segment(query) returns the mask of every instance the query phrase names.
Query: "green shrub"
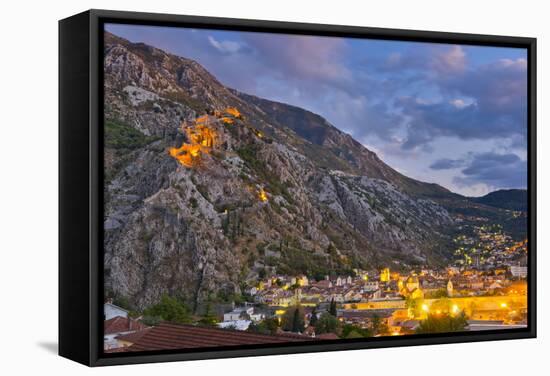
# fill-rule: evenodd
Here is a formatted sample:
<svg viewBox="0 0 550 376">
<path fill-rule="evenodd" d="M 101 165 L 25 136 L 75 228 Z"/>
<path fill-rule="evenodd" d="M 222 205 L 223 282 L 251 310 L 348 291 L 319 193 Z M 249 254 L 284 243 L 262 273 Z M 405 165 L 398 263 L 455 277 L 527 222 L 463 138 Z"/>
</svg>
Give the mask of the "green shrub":
<svg viewBox="0 0 550 376">
<path fill-rule="evenodd" d="M 148 136 L 128 125 L 118 122 L 107 120 L 104 127 L 104 139 L 106 147 L 118 149 L 128 149 L 132 150 L 140 148 L 158 139 L 157 137 Z"/>
</svg>

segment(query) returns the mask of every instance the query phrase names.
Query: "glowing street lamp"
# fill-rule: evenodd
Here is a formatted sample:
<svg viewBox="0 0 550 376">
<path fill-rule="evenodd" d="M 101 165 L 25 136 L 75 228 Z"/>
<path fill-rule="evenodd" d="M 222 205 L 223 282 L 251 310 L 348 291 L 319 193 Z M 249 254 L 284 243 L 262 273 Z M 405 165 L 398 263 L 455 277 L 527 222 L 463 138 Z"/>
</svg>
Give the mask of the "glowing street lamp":
<svg viewBox="0 0 550 376">
<path fill-rule="evenodd" d="M 453 305 L 451 310 L 453 314 L 457 314 L 459 312 L 459 308 L 456 304 L 454 305 Z"/>
</svg>

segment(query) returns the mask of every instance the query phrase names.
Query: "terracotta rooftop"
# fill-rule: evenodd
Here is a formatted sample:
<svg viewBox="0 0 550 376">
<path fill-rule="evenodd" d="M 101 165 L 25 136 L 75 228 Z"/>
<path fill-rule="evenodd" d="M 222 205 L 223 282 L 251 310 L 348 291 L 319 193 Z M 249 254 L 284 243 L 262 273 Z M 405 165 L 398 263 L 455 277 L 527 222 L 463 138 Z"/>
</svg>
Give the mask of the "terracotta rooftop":
<svg viewBox="0 0 550 376">
<path fill-rule="evenodd" d="M 150 330 L 126 350 L 131 351 L 146 351 L 172 349 L 181 349 L 224 346 L 270 344 L 293 342 L 311 341 L 315 339 L 297 334 L 286 333 L 282 334 L 270 335 L 209 327 L 203 327 L 183 324 L 161 323 Z"/>
<path fill-rule="evenodd" d="M 118 348 L 103 349 L 104 353 L 119 353 L 126 352 L 128 351 L 127 349 L 129 348 L 125 347 L 116 347 Z"/>
<path fill-rule="evenodd" d="M 148 327 L 140 322 L 136 320 L 130 318 L 126 318 L 121 316 L 117 316 L 108 320 L 104 321 L 104 334 L 111 334 L 125 332 L 142 330 Z"/>
<path fill-rule="evenodd" d="M 339 337 L 334 333 L 324 333 L 322 334 L 316 335 L 316 337 L 315 338 L 324 340 L 328 340 L 339 339 Z"/>
<path fill-rule="evenodd" d="M 150 327 L 145 328 L 145 329 L 134 332 L 127 334 L 120 335 L 115 338 L 118 340 L 125 341 L 127 342 L 134 343 L 136 342 L 143 337 L 146 333 L 152 329 L 151 327 Z"/>
</svg>

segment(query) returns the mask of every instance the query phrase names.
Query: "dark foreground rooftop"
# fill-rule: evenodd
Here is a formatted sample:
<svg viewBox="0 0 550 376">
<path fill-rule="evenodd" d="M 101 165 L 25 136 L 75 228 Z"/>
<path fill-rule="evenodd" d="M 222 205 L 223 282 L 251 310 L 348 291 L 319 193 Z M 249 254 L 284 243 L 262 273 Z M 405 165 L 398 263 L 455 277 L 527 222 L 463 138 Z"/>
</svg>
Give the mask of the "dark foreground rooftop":
<svg viewBox="0 0 550 376">
<path fill-rule="evenodd" d="M 182 349 L 211 347 L 268 344 L 272 344 L 293 342 L 314 341 L 316 339 L 303 335 L 286 333 L 273 335 L 260 334 L 234 330 L 180 324 L 166 323 L 162 323 L 150 330 L 140 338 L 131 346 L 127 348 L 127 351 L 148 351 L 172 349 Z"/>
</svg>

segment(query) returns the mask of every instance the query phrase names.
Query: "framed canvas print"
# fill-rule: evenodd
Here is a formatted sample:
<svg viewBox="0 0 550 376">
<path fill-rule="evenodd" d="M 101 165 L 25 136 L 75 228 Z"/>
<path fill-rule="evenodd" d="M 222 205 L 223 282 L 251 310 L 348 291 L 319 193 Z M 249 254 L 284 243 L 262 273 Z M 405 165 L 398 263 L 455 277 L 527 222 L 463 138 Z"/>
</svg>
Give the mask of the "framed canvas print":
<svg viewBox="0 0 550 376">
<path fill-rule="evenodd" d="M 447 33 L 92 10 L 60 21 L 60 197 L 59 354 L 88 366 L 523 338 L 536 336 L 535 275 L 535 150 L 536 40 L 530 38 Z"/>
</svg>

